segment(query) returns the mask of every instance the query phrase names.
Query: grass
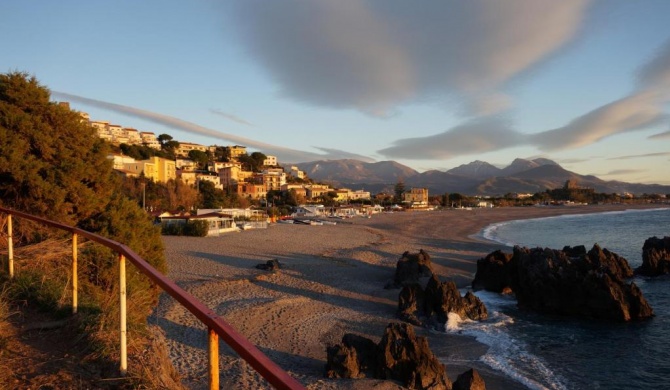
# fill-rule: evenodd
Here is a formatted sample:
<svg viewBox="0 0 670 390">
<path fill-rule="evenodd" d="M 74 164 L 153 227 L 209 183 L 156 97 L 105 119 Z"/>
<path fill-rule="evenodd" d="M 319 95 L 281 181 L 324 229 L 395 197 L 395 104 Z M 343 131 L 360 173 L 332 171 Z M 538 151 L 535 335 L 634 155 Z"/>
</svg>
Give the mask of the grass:
<svg viewBox="0 0 670 390">
<path fill-rule="evenodd" d="M 11 321 L 14 316 L 29 322 L 35 314 L 40 320 L 64 320 L 66 329 L 56 329 L 54 338 L 68 338 L 74 350 L 69 354 L 77 357 L 76 362 L 70 365 L 61 363 L 57 372 L 47 370 L 49 364 L 37 361 L 28 364 L 34 367 L 44 367 L 45 372 L 35 374 L 31 371 L 22 377 L 39 377 L 41 381 L 60 383 L 70 377 L 75 388 L 83 381 L 96 388 L 102 383 L 113 388 L 132 389 L 181 389 L 179 378 L 168 356 L 165 341 L 160 331 L 147 325 L 146 319 L 157 298 L 156 291 L 146 287 L 148 283 L 133 268 L 129 266 L 128 295 L 128 329 L 131 336 L 128 340 L 128 373 L 125 379 L 118 380 L 118 326 L 119 322 L 118 291 L 118 276 L 107 274 L 114 273 L 114 267 L 106 268 L 115 257 L 104 258 L 110 254 L 89 242 L 80 244 L 78 315 L 72 316 L 71 243 L 70 239 L 47 239 L 38 243 L 15 248 L 15 277 L 9 280 L 4 263 L 0 274 L 0 388 L 16 387 L 17 361 L 1 357 L 9 351 L 25 351 L 17 355 L 31 355 L 30 359 L 39 359 L 40 353 L 32 351 L 26 334 L 15 337 L 20 331 L 20 321 Z M 91 370 L 99 373 L 103 378 L 88 378 Z M 28 387 L 34 387 L 40 383 L 32 381 L 22 384 Z M 48 343 L 48 338 L 32 345 Z M 102 270 L 106 272 L 103 277 L 96 277 Z M 67 368 L 74 372 L 63 373 Z M 117 378 L 105 382 L 105 378 Z M 87 366 L 83 372 L 81 366 Z"/>
</svg>

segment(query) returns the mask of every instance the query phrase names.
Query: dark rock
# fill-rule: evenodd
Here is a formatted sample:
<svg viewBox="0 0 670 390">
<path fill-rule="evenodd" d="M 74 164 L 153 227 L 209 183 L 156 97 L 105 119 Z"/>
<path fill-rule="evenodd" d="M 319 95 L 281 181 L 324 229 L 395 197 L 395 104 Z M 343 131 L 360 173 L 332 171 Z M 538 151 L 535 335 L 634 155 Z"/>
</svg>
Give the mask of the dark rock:
<svg viewBox="0 0 670 390">
<path fill-rule="evenodd" d="M 325 376 L 329 378 L 361 378 L 365 376 L 361 372 L 356 350 L 354 348 L 350 348 L 344 345 L 339 344 L 337 345 L 327 347 L 327 359 Z"/>
<path fill-rule="evenodd" d="M 429 254 L 420 249 L 419 253 L 411 254 L 408 252 L 403 253 L 402 257 L 397 262 L 395 275 L 392 286 L 386 286 L 398 288 L 410 284 L 415 284 L 420 283 L 421 278 L 429 277 L 433 275 L 432 265 Z"/>
<path fill-rule="evenodd" d="M 422 322 L 417 316 L 424 313 L 423 306 L 424 308 L 424 290 L 417 284 L 413 285 L 407 285 L 403 287 L 399 295 L 398 310 L 398 317 L 402 320 L 418 326 L 422 326 Z"/>
<path fill-rule="evenodd" d="M 327 360 L 325 376 L 331 378 L 361 378 L 365 376 L 366 371 L 377 379 L 397 380 L 410 389 L 451 390 L 451 383 L 446 373 L 446 369 L 433 354 L 428 345 L 427 339 L 423 337 L 417 337 L 412 326 L 402 323 L 392 323 L 387 326 L 379 345 L 366 338 L 352 334 L 347 334 L 343 337 L 342 344 L 327 347 Z"/>
<path fill-rule="evenodd" d="M 459 375 L 457 379 L 453 384 L 453 390 L 486 390 L 485 382 L 484 381 L 479 374 L 475 369 L 471 369 Z"/>
<path fill-rule="evenodd" d="M 642 254 L 643 264 L 635 270 L 636 274 L 647 276 L 657 276 L 670 273 L 670 237 L 667 236 L 662 239 L 655 237 L 648 238 L 643 245 Z"/>
<path fill-rule="evenodd" d="M 255 268 L 263 270 L 273 271 L 273 272 L 277 271 L 282 268 L 282 266 L 280 262 L 276 259 L 271 259 L 273 260 L 269 260 L 265 263 L 257 264 Z"/>
<path fill-rule="evenodd" d="M 477 271 L 474 279 L 472 283 L 472 287 L 475 291 L 483 289 L 489 291 L 501 293 L 506 289 L 508 289 L 517 284 L 516 264 L 510 264 L 513 260 L 512 254 L 507 254 L 499 250 L 491 253 L 484 258 L 477 260 Z"/>
<path fill-rule="evenodd" d="M 510 288 L 515 295 L 520 307 L 545 313 L 607 320 L 624 321 L 647 318 L 653 316 L 653 312 L 637 286 L 625 282 L 625 278 L 632 276 L 632 271 L 624 258 L 595 244 L 588 253 L 581 247 L 572 248 L 568 247 L 561 250 L 515 247 L 511 256 L 497 251 L 478 261 L 477 274 L 473 283 L 473 288 L 482 288 L 500 293 L 506 286 Z"/>
<path fill-rule="evenodd" d="M 419 285 L 411 285 L 403 287 L 399 296 L 398 313 L 399 318 L 415 325 L 427 325 L 444 331 L 444 325 L 447 321 L 449 312 L 457 313 L 461 318 L 468 318 L 474 320 L 482 320 L 487 318 L 487 310 L 483 303 L 473 294 L 468 292 L 463 298 L 454 282 L 440 282 L 434 274 L 429 280 L 424 291 Z"/>
<path fill-rule="evenodd" d="M 403 323 L 391 323 L 387 327 L 378 347 L 379 354 L 375 377 L 381 379 L 391 379 L 400 381 L 404 386 L 413 389 L 451 389 L 451 382 L 447 376 L 445 368 L 433 354 L 425 337 L 417 337 L 411 325 Z"/>
<path fill-rule="evenodd" d="M 347 347 L 356 351 L 356 355 L 360 369 L 360 371 L 366 371 L 374 368 L 377 363 L 377 344 L 367 338 L 357 335 L 348 333 L 343 336 L 342 343 Z"/>
</svg>

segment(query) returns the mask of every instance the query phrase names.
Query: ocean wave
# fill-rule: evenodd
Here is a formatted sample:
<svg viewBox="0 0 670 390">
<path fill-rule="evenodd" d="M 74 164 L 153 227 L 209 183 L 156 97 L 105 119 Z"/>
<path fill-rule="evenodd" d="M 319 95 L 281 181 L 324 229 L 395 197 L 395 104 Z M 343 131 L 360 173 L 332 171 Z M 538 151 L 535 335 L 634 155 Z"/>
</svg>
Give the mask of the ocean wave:
<svg viewBox="0 0 670 390">
<path fill-rule="evenodd" d="M 489 350 L 480 358 L 482 362 L 524 385 L 531 389 L 568 389 L 564 379 L 552 371 L 541 358 L 530 353 L 526 345 L 509 334 L 509 327 L 514 325 L 514 319 L 501 310 L 516 305 L 516 301 L 511 297 L 489 292 L 480 291 L 475 294 L 486 304 L 490 314 L 489 319 L 481 321 L 462 320 L 456 313 L 449 313 L 445 331 L 449 333 L 457 333 L 475 337 L 477 341 L 489 346 Z"/>
</svg>

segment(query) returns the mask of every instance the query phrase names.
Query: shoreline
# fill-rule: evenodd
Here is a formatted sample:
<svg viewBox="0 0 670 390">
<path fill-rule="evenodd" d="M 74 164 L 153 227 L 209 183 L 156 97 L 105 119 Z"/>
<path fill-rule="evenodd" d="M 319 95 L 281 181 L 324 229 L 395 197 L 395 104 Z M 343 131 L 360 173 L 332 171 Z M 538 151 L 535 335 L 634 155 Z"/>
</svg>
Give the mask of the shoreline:
<svg viewBox="0 0 670 390">
<path fill-rule="evenodd" d="M 361 389 L 373 387 L 384 389 L 401 388 L 395 383 L 368 379 L 348 380 L 323 378 L 327 344 L 340 343 L 344 333 L 356 333 L 378 342 L 387 323 L 394 321 L 399 290 L 384 290 L 385 282 L 393 278 L 396 262 L 405 251 L 425 250 L 431 257 L 435 272 L 442 280 L 453 279 L 461 289 L 469 285 L 476 270 L 476 261 L 492 251 L 509 247 L 476 236 L 490 224 L 517 220 L 565 215 L 658 208 L 660 205 L 594 205 L 571 207 L 541 207 L 405 212 L 376 215 L 369 219 L 352 219 L 334 226 L 275 225 L 268 228 L 203 238 L 181 237 L 164 237 L 170 278 L 214 310 L 279 365 L 310 389 Z M 196 319 L 177 304 L 163 297 L 151 321 L 164 330 L 172 359 L 188 389 L 207 388 L 206 332 Z M 490 368 L 478 360 L 489 348 L 469 336 L 433 332 L 417 328 L 417 333 L 428 338 L 430 347 L 446 366 L 451 380 L 470 367 L 477 368 L 485 379 L 489 389 L 524 389 L 523 385 Z M 221 346 L 221 382 L 223 387 L 247 389 L 268 388 L 268 384 L 226 347 Z M 254 269 L 255 265 L 276 258 L 285 266 L 280 272 L 274 274 Z"/>
</svg>

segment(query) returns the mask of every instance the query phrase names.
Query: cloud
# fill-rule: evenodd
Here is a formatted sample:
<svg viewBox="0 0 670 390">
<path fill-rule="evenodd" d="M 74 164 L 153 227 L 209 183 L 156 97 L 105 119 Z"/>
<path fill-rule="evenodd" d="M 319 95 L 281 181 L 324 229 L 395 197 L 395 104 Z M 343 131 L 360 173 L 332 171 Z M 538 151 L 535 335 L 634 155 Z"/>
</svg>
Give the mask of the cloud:
<svg viewBox="0 0 670 390">
<path fill-rule="evenodd" d="M 670 101 L 670 41 L 668 41 L 651 61 L 644 65 L 638 75 L 640 81 L 636 89 L 627 96 L 592 110 L 584 114 L 562 127 L 524 136 L 510 128 L 494 121 L 470 121 L 440 134 L 421 138 L 400 139 L 394 142 L 393 146 L 377 152 L 390 157 L 413 159 L 422 159 L 426 158 L 447 159 L 462 155 L 468 155 L 526 145 L 534 146 L 543 151 L 552 151 L 584 147 L 614 135 L 647 128 L 667 120 L 668 116 L 664 111 L 664 104 Z M 650 136 L 649 139 L 665 139 L 670 137 L 670 131 Z"/>
<path fill-rule="evenodd" d="M 299 162 L 328 159 L 335 159 L 346 158 L 352 154 L 346 152 L 342 155 L 338 154 L 336 150 L 330 149 L 332 153 L 324 154 L 320 154 L 301 151 L 265 143 L 208 128 L 174 117 L 127 106 L 107 102 L 62 92 L 52 91 L 52 95 L 66 100 L 123 114 L 182 131 L 193 134 L 203 135 L 227 141 L 261 151 L 264 153 L 276 156 L 283 162 Z"/>
<path fill-rule="evenodd" d="M 595 174 L 595 176 L 618 176 L 636 174 L 642 173 L 646 173 L 647 171 L 648 170 L 640 169 L 616 169 L 618 170 L 613 170 L 606 173 L 599 174 Z"/>
<path fill-rule="evenodd" d="M 362 155 L 340 150 L 336 149 L 321 147 L 315 146 L 311 146 L 314 148 L 326 152 L 326 156 L 339 156 L 336 158 L 343 159 L 354 159 L 359 160 L 365 162 L 376 162 L 376 160 L 367 156 Z"/>
<path fill-rule="evenodd" d="M 223 112 L 219 110 L 214 109 L 210 109 L 210 112 L 214 114 L 225 118 L 237 123 L 249 126 L 253 126 L 253 124 L 237 116 Z"/>
<path fill-rule="evenodd" d="M 608 158 L 608 160 L 624 160 L 642 158 L 654 157 L 665 156 L 670 156 L 670 152 L 658 152 L 656 153 L 652 153 L 633 155 L 620 156 L 616 157 Z"/>
<path fill-rule="evenodd" d="M 658 94 L 650 91 L 643 91 L 602 106 L 573 120 L 567 126 L 532 135 L 531 143 L 545 151 L 582 147 L 594 143 L 612 135 L 629 131 L 642 129 L 657 123 L 664 118 L 662 107 L 659 103 Z"/>
<path fill-rule="evenodd" d="M 420 6 L 404 0 L 353 0 L 331 1 L 289 0 L 279 2 L 240 0 L 233 9 L 231 21 L 250 56 L 255 59 L 278 85 L 282 94 L 297 101 L 341 109 L 354 108 L 375 116 L 385 116 L 401 105 L 415 100 L 453 98 L 464 101 L 462 109 L 477 114 L 491 114 L 511 106 L 511 99 L 501 91 L 509 80 L 521 75 L 562 48 L 576 36 L 588 5 L 589 0 L 508 0 L 504 2 L 488 0 L 442 0 L 424 1 Z"/>
<path fill-rule="evenodd" d="M 483 119 L 470 121 L 442 133 L 426 137 L 401 139 L 394 142 L 394 146 L 377 151 L 378 153 L 387 157 L 424 160 L 432 159 L 443 160 L 458 156 L 492 151 L 517 146 L 528 142 L 523 135 L 510 129 L 505 122 L 496 117 L 490 117 Z"/>
<path fill-rule="evenodd" d="M 666 131 L 658 134 L 653 135 L 648 137 L 648 139 L 663 139 L 670 138 L 670 131 Z"/>
</svg>

